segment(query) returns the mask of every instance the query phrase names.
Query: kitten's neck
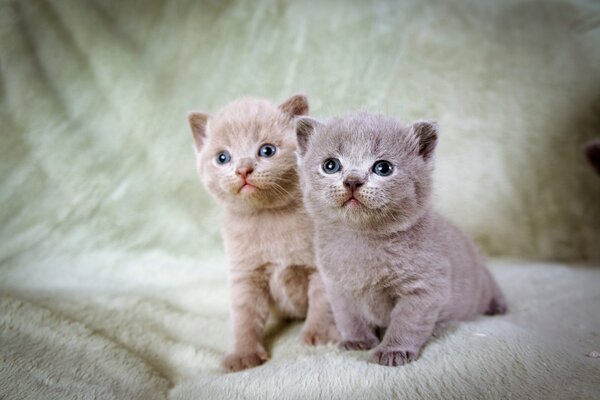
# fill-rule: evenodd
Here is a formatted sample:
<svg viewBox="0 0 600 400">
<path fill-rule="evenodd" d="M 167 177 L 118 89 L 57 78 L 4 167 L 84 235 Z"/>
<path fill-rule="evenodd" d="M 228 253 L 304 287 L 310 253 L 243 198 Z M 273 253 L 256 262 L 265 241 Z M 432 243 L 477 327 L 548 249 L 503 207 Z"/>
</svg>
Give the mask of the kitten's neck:
<svg viewBox="0 0 600 400">
<path fill-rule="evenodd" d="M 427 226 L 434 212 L 431 206 L 424 208 L 417 214 L 415 216 L 400 224 L 396 223 L 391 224 L 389 230 L 394 234 L 399 234 L 404 232 L 408 232 L 421 229 L 425 226 Z"/>
<path fill-rule="evenodd" d="M 402 236 L 409 235 L 413 236 L 422 234 L 428 231 L 429 227 L 431 226 L 431 222 L 435 213 L 431 207 L 425 209 L 413 219 L 403 224 L 395 224 L 395 226 L 391 226 L 388 230 L 383 230 L 379 235 L 386 236 Z"/>
</svg>

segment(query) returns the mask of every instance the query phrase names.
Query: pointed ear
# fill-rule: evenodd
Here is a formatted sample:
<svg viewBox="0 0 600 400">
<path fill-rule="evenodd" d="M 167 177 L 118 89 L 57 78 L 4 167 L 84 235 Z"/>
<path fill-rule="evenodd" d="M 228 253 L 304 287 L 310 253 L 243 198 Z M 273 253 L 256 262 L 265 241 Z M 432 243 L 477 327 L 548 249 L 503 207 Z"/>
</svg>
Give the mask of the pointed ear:
<svg viewBox="0 0 600 400">
<path fill-rule="evenodd" d="M 432 157 L 435 148 L 437 144 L 438 134 L 438 126 L 437 122 L 433 121 L 417 121 L 411 126 L 411 130 L 412 130 L 419 141 L 419 153 L 426 161 Z"/>
<path fill-rule="evenodd" d="M 305 154 L 307 150 L 310 137 L 315 133 L 316 129 L 322 126 L 322 123 L 316 119 L 305 116 L 295 118 L 296 126 L 296 131 L 298 147 L 298 151 L 301 156 Z"/>
<path fill-rule="evenodd" d="M 306 96 L 302 94 L 296 94 L 285 101 L 281 104 L 279 106 L 280 109 L 291 116 L 307 115 L 309 110 L 309 106 L 308 101 Z"/>
<path fill-rule="evenodd" d="M 193 136 L 195 144 L 197 150 L 200 151 L 203 145 L 204 141 L 206 137 L 206 127 L 209 115 L 204 113 L 198 112 L 188 112 L 188 118 L 189 124 L 192 131 Z"/>
</svg>

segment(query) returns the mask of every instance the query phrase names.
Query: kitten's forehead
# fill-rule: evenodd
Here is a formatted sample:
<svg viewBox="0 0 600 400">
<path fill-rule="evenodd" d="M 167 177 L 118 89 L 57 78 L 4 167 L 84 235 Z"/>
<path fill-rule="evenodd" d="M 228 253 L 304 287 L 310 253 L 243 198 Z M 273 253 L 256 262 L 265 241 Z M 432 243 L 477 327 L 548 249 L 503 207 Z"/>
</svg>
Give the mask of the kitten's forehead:
<svg viewBox="0 0 600 400">
<path fill-rule="evenodd" d="M 403 144 L 407 134 L 407 127 L 395 120 L 379 115 L 360 113 L 333 120 L 326 124 L 323 130 L 317 137 L 320 144 L 325 146 L 329 152 L 333 152 L 341 156 L 356 158 L 362 158 L 381 157 L 387 154 L 397 154 L 402 151 Z"/>
<path fill-rule="evenodd" d="M 235 101 L 222 108 L 209 119 L 208 126 L 208 140 L 212 145 L 245 146 L 250 145 L 290 135 L 286 130 L 293 128 L 292 119 L 284 113 L 276 106 L 264 100 L 247 98 Z"/>
</svg>

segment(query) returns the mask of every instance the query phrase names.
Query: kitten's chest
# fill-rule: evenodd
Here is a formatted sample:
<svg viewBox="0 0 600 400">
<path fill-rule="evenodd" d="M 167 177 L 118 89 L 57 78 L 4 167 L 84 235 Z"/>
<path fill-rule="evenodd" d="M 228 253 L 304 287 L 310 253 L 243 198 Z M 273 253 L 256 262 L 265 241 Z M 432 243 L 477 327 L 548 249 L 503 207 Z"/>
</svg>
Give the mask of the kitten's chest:
<svg viewBox="0 0 600 400">
<path fill-rule="evenodd" d="M 337 235 L 318 235 L 318 264 L 326 280 L 353 303 L 357 310 L 373 323 L 380 326 L 387 326 L 389 322 L 389 317 L 396 300 L 402 295 L 403 283 L 410 280 L 411 273 L 409 269 L 403 268 L 404 261 L 398 257 L 398 250 L 393 244 L 379 241 L 372 241 L 360 235 L 338 233 Z"/>
<path fill-rule="evenodd" d="M 335 235 L 318 235 L 318 254 L 323 272 L 338 285 L 346 291 L 359 292 L 366 290 L 372 292 L 389 286 L 389 280 L 395 280 L 402 275 L 402 270 L 398 268 L 398 260 L 390 250 L 390 246 L 386 243 L 371 241 L 367 238 L 350 233 L 339 233 Z"/>
<path fill-rule="evenodd" d="M 231 258 L 248 260 L 248 262 L 264 264 L 269 263 L 287 265 L 314 265 L 314 261 L 312 241 L 312 224 L 309 218 L 302 212 L 290 212 L 283 214 L 264 214 L 235 219 L 231 218 L 228 220 L 223 233 L 227 252 Z"/>
</svg>

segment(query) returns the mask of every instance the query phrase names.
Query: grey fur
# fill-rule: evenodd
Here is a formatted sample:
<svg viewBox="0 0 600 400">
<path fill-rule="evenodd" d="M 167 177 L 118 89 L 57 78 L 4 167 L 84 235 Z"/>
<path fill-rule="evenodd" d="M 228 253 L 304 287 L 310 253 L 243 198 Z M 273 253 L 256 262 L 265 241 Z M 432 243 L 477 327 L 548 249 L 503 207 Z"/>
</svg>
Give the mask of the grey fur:
<svg viewBox="0 0 600 400">
<path fill-rule="evenodd" d="M 482 257 L 471 240 L 449 222 L 432 210 L 430 203 L 434 149 L 437 142 L 438 129 L 435 123 L 423 121 L 407 126 L 384 116 L 365 113 L 357 113 L 323 123 L 302 117 L 298 120 L 300 171 L 306 207 L 316 223 L 317 260 L 343 341 L 340 345 L 346 349 L 368 349 L 376 347 L 372 360 L 383 365 L 401 365 L 416 359 L 438 323 L 450 320 L 469 320 L 480 314 L 506 313 L 506 305 L 502 292 L 485 266 Z M 377 176 L 371 168 L 378 159 L 392 162 L 393 170 L 390 176 Z M 321 166 L 327 158 L 338 158 L 343 166 L 340 172 L 327 175 Z M 379 327 L 388 328 L 380 343 L 374 331 Z"/>
</svg>

